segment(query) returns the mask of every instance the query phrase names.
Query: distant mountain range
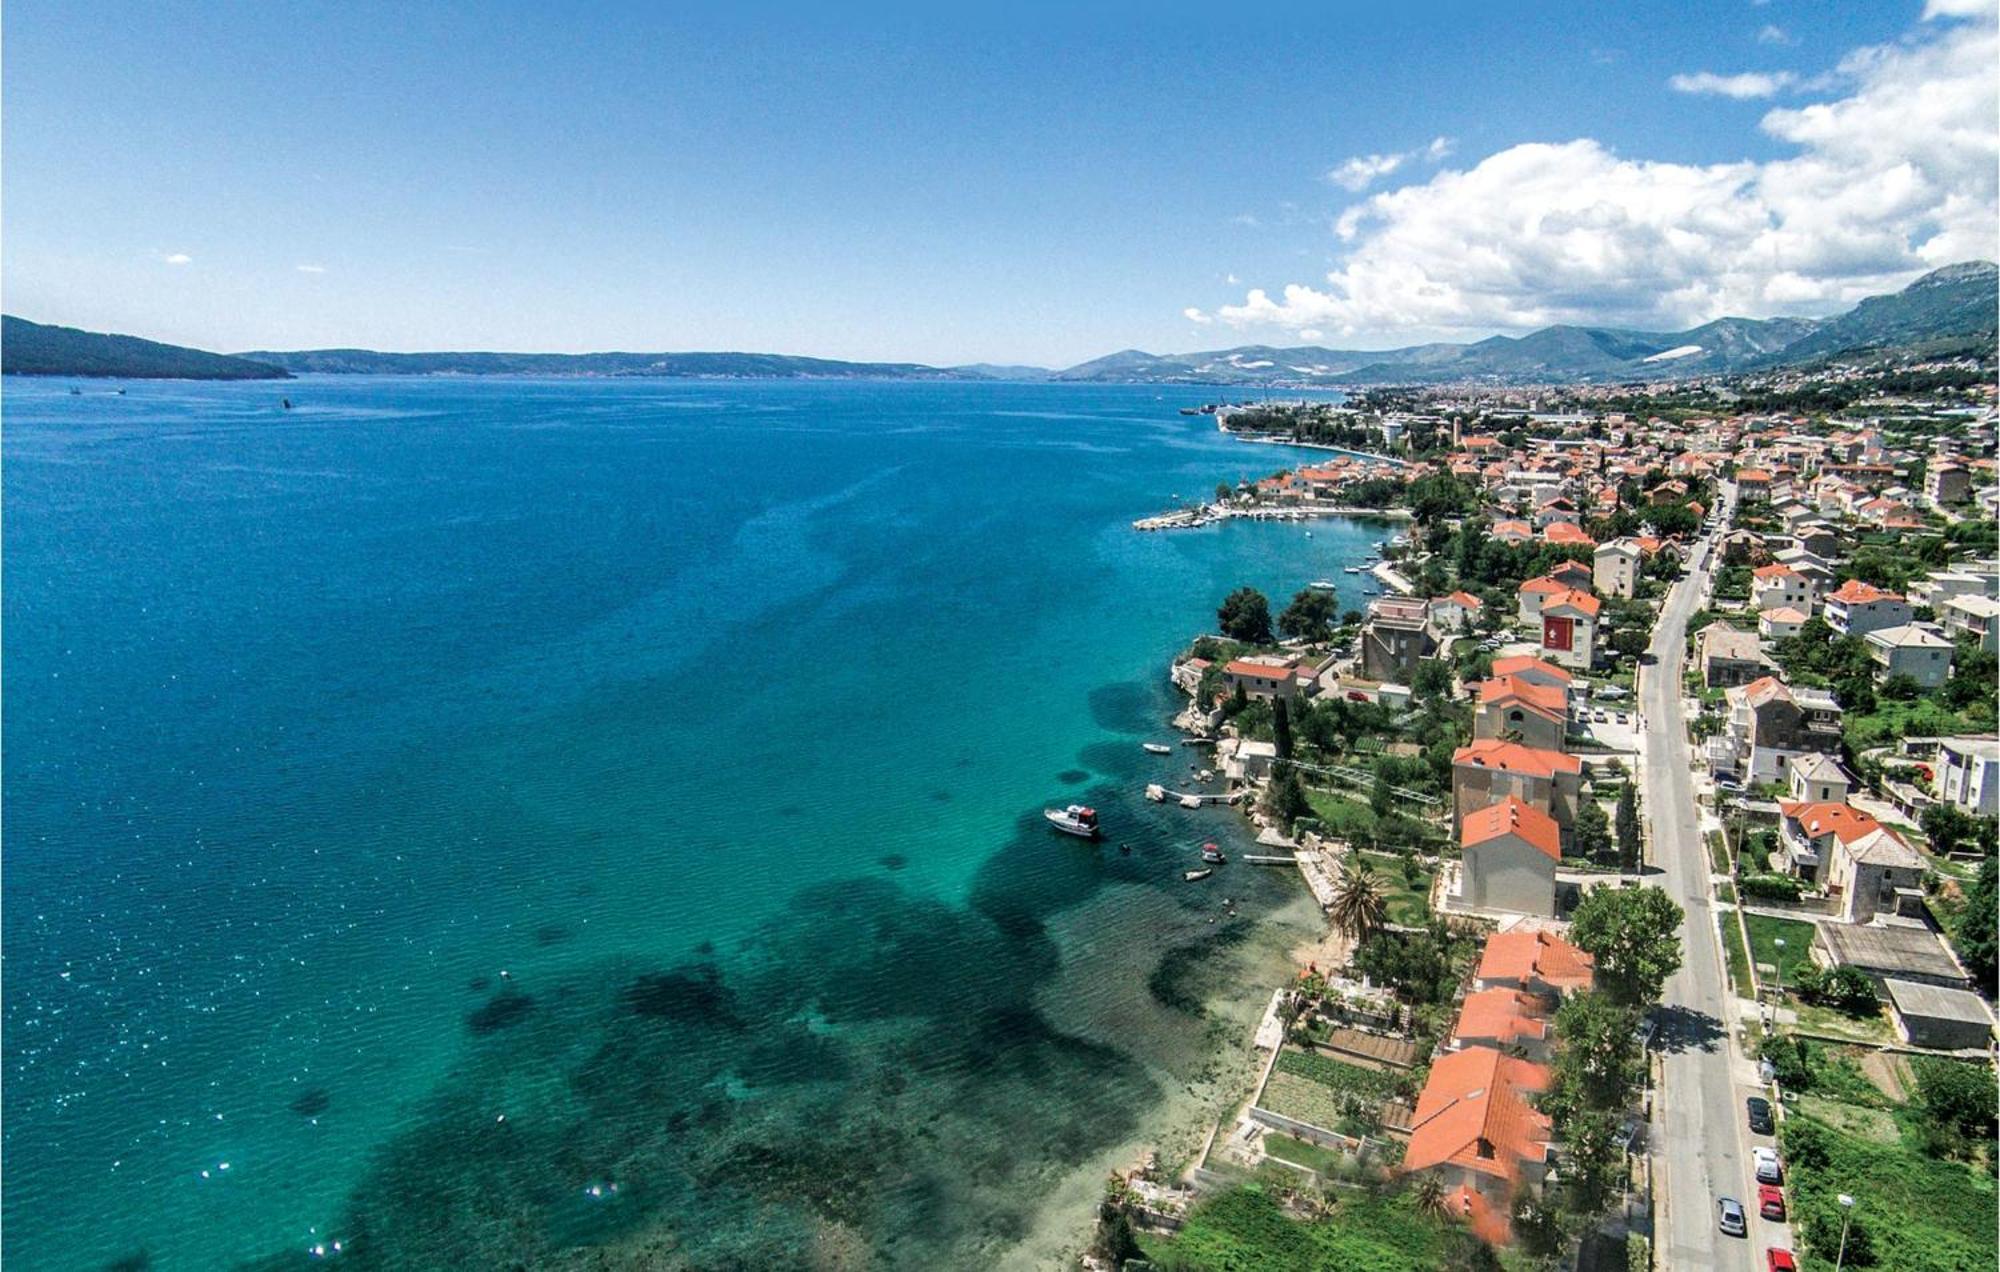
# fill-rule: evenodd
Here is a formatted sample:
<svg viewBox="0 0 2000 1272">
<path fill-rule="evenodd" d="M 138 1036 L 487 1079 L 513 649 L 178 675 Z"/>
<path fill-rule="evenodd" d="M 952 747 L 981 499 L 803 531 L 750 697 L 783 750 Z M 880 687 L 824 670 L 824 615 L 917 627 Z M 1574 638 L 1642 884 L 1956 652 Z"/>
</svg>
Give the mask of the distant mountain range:
<svg viewBox="0 0 2000 1272">
<path fill-rule="evenodd" d="M 93 333 L 73 328 L 44 325 L 11 316 L 0 316 L 0 370 L 15 375 L 57 375 L 83 378 L 252 380 L 290 378 L 290 372 L 272 365 L 121 335 Z"/>
<path fill-rule="evenodd" d="M 1237 385 L 1602 382 L 1666 379 L 1807 365 L 1841 354 L 1994 351 L 2000 272 L 1990 261 L 1949 266 L 1923 276 L 1898 293 L 1866 299 L 1846 313 L 1826 319 L 1722 319 L 1685 331 L 1665 333 L 1573 326 L 1553 326 L 1519 337 L 1498 336 L 1468 344 L 1428 344 L 1387 351 L 1348 351 L 1313 346 L 1282 348 L 1258 345 L 1171 356 L 1127 350 L 1053 374 L 1057 381 L 1174 383 Z"/>
<path fill-rule="evenodd" d="M 1902 354 L 1994 353 L 2000 272 L 1992 262 L 1970 262 L 1932 271 L 1895 294 L 1868 298 L 1845 313 L 1824 319 L 1722 319 L 1685 331 L 1665 333 L 1557 325 L 1519 337 L 1498 336 L 1467 344 L 1435 343 L 1379 352 L 1255 345 L 1175 356 L 1127 350 L 1058 371 L 1022 366 L 856 362 L 740 352 L 543 354 L 479 352 L 390 353 L 359 349 L 254 352 L 231 357 L 121 336 L 102 335 L 5 317 L 0 364 L 8 374 L 217 379 L 281 378 L 293 374 L 502 375 L 693 378 L 993 380 L 1267 386 L 1474 383 L 1574 383 L 1652 380 L 1808 366 L 1836 357 Z"/>
</svg>

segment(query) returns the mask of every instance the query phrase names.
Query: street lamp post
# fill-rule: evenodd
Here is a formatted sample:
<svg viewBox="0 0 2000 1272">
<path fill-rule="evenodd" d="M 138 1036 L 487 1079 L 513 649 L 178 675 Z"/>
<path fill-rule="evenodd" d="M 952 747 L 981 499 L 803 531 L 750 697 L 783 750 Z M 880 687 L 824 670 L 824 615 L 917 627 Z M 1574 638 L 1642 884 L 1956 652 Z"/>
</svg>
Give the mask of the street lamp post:
<svg viewBox="0 0 2000 1272">
<path fill-rule="evenodd" d="M 1843 1211 L 1843 1224 L 1836 1264 L 1836 1272 L 1840 1272 L 1844 1264 L 1844 1254 L 1854 1200 L 1851 1195 L 1843 1193 L 1838 1195 L 1837 1200 Z"/>
</svg>

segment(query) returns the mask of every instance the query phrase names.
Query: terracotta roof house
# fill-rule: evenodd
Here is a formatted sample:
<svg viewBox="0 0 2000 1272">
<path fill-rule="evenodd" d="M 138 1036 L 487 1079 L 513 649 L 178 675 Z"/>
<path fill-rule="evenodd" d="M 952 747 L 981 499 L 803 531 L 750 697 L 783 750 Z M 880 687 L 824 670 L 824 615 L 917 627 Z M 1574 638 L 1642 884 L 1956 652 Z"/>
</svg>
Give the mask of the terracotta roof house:
<svg viewBox="0 0 2000 1272">
<path fill-rule="evenodd" d="M 1851 578 L 1825 597 L 1825 621 L 1839 635 L 1865 636 L 1873 631 L 1909 623 L 1914 613 L 1903 596 Z"/>
<path fill-rule="evenodd" d="M 1475 974 L 1474 986 L 1482 989 L 1499 987 L 1519 989 L 1553 999 L 1594 985 L 1594 957 L 1549 930 L 1515 930 L 1498 933 L 1488 938 Z"/>
<path fill-rule="evenodd" d="M 1796 608 L 1781 606 L 1759 613 L 1758 636 L 1771 641 L 1786 639 L 1796 635 L 1810 616 Z"/>
<path fill-rule="evenodd" d="M 1811 577 L 1787 564 L 1773 563 L 1752 570 L 1751 598 L 1753 607 L 1760 611 L 1777 608 L 1793 608 L 1810 614 L 1819 601 L 1819 589 Z"/>
<path fill-rule="evenodd" d="M 1601 602 L 1587 591 L 1571 589 L 1544 599 L 1540 608 L 1542 649 L 1545 656 L 1565 666 L 1587 670 L 1594 661 L 1596 631 Z"/>
<path fill-rule="evenodd" d="M 1568 696 L 1565 688 L 1514 675 L 1498 676 L 1480 683 L 1476 692 L 1473 723 L 1474 738 L 1520 742 L 1534 748 L 1560 751 L 1565 744 L 1568 722 Z"/>
<path fill-rule="evenodd" d="M 1517 590 L 1517 620 L 1525 624 L 1535 623 L 1539 620 L 1543 606 L 1548 598 L 1573 590 L 1571 586 L 1550 576 L 1541 576 L 1523 582 Z"/>
<path fill-rule="evenodd" d="M 1291 699 L 1297 695 L 1300 670 L 1295 662 L 1272 663 L 1240 659 L 1227 663 L 1222 671 L 1231 692 L 1240 684 L 1248 697 L 1269 700 L 1279 698 Z"/>
<path fill-rule="evenodd" d="M 1461 860 L 1458 898 L 1471 908 L 1545 916 L 1555 914 L 1555 870 L 1561 856 L 1563 830 L 1549 814 L 1510 795 L 1499 802 L 1465 815 L 1460 828 Z"/>
<path fill-rule="evenodd" d="M 1481 1046 L 1442 1055 L 1434 1063 L 1417 1104 L 1403 1169 L 1437 1173 L 1469 1219 L 1482 1223 L 1494 1237 L 1504 1241 L 1515 1195 L 1539 1189 L 1546 1172 L 1552 1134 L 1549 1119 L 1534 1108 L 1530 1097 L 1546 1090 L 1551 1076 L 1544 1066 Z"/>
<path fill-rule="evenodd" d="M 1521 520 L 1503 520 L 1495 523 L 1492 528 L 1492 538 L 1502 542 L 1524 542 L 1532 539 L 1534 535 L 1534 528 L 1529 522 Z"/>
<path fill-rule="evenodd" d="M 1453 833 L 1459 834 L 1468 815 L 1512 797 L 1550 815 L 1566 832 L 1573 825 L 1581 789 L 1582 761 L 1577 757 L 1557 750 L 1538 748 L 1496 738 L 1477 739 L 1453 753 Z"/>
<path fill-rule="evenodd" d="M 1879 913 L 1901 913 L 1915 918 L 1923 913 L 1921 884 L 1927 867 L 1923 857 L 1897 834 L 1868 813 L 1844 803 L 1820 802 L 1805 803 L 1781 802 L 1780 841 L 1798 876 L 1821 885 L 1837 900 L 1839 918 L 1848 923 L 1867 923 Z"/>
<path fill-rule="evenodd" d="M 1557 546 L 1571 546 L 1594 547 L 1596 543 L 1595 539 L 1576 525 L 1565 521 L 1552 521 L 1544 529 L 1543 536 L 1546 541 Z"/>
</svg>

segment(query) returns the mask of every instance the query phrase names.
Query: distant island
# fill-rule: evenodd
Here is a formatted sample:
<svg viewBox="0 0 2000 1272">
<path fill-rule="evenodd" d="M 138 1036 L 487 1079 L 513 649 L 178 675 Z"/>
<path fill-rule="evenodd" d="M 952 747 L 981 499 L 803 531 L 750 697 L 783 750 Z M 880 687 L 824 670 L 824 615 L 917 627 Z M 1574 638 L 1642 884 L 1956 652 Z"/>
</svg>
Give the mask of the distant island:
<svg viewBox="0 0 2000 1272">
<path fill-rule="evenodd" d="M 0 370 L 9 375 L 142 379 L 250 380 L 289 379 L 292 374 L 280 366 L 147 340 L 131 336 L 90 332 L 68 327 L 46 325 L 11 316 L 0 317 Z"/>
<path fill-rule="evenodd" d="M 6 317 L 0 364 L 8 374 L 151 378 L 262 379 L 304 374 L 1006 381 L 1341 388 L 1372 385 L 1641 383 L 1821 365 L 1834 358 L 1969 357 L 1990 361 L 1995 341 L 2000 272 L 1992 262 L 1974 261 L 1934 270 L 1894 294 L 1867 298 L 1845 313 L 1826 318 L 1721 319 L 1681 332 L 1653 332 L 1557 325 L 1519 337 L 1497 336 L 1468 344 L 1435 343 L 1390 350 L 1358 351 L 1317 347 L 1246 346 L 1174 356 L 1127 350 L 1064 369 L 985 364 L 940 367 L 911 362 L 857 362 L 754 352 L 612 352 L 577 354 L 474 352 L 395 353 L 355 348 L 213 354 L 124 336 L 102 335 Z"/>
</svg>

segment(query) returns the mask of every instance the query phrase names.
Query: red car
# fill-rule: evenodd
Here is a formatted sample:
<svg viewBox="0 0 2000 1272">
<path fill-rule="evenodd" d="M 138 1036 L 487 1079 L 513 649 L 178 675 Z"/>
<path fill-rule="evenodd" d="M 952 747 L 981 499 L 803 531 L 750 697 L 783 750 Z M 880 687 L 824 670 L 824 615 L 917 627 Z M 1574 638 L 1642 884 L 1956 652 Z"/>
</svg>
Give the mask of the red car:
<svg viewBox="0 0 2000 1272">
<path fill-rule="evenodd" d="M 1796 1272 L 1797 1266 L 1793 1253 L 1789 1249 L 1767 1248 L 1768 1272 Z"/>
<path fill-rule="evenodd" d="M 1784 1194 L 1780 1187 L 1766 1184 L 1758 1186 L 1758 1199 L 1760 1215 L 1766 1219 L 1784 1221 L 1786 1210 Z"/>
</svg>

